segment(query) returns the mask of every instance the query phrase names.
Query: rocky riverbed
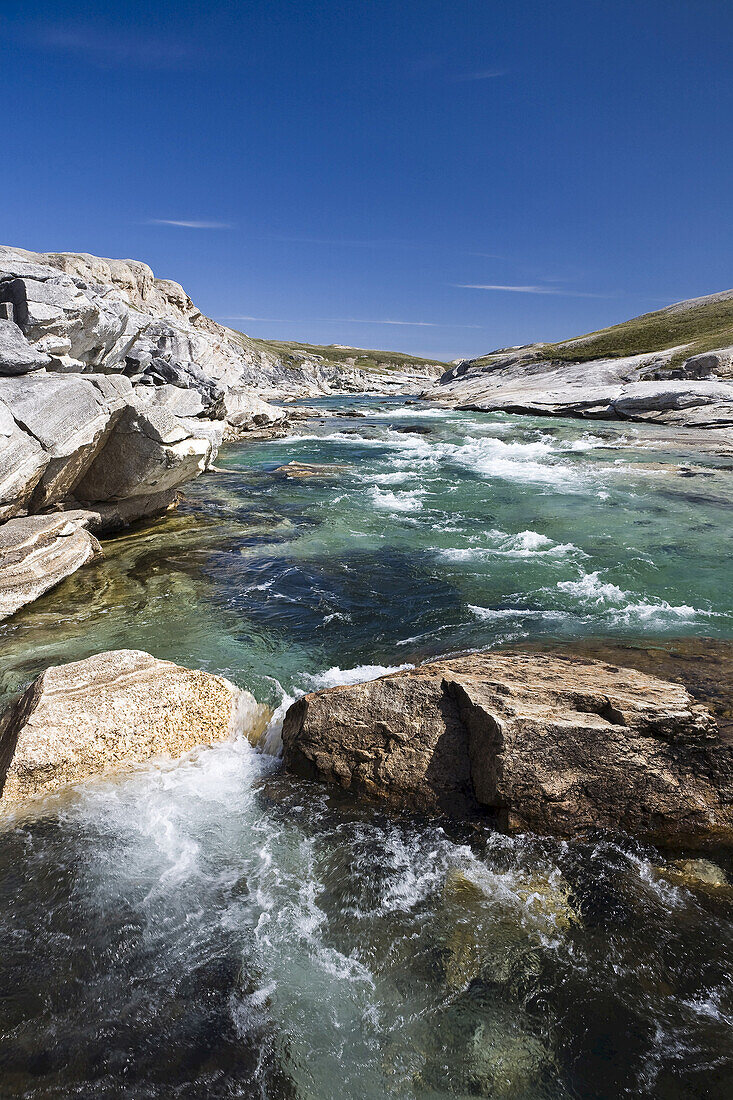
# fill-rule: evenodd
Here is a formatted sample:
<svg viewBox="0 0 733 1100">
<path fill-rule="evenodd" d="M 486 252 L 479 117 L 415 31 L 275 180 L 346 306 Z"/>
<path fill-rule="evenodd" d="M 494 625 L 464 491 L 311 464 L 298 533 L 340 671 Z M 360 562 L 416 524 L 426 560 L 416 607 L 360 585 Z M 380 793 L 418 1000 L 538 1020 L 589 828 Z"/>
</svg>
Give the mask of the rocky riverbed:
<svg viewBox="0 0 733 1100">
<path fill-rule="evenodd" d="M 725 402 L 693 365 L 695 400 L 669 398 L 669 378 L 655 410 L 608 401 L 560 402 L 551 410 L 612 420 L 546 419 L 543 401 L 493 413 L 485 399 L 465 401 L 452 386 L 475 369 L 451 371 L 434 402 L 317 394 L 378 384 L 357 353 L 339 366 L 319 353 L 266 348 L 201 316 L 182 290 L 138 263 L 3 250 L 0 280 L 2 509 L 0 532 L 0 695 L 6 708 L 0 723 L 0 924 L 4 934 L 3 1085 L 14 1096 L 264 1096 L 585 1098 L 729 1096 L 733 986 L 731 807 L 733 590 L 727 561 L 733 486 Z M 392 389 L 426 389 L 440 367 L 390 368 Z M 548 361 L 533 353 L 530 376 L 546 375 Z M 656 371 L 680 370 L 670 355 Z"/>
</svg>

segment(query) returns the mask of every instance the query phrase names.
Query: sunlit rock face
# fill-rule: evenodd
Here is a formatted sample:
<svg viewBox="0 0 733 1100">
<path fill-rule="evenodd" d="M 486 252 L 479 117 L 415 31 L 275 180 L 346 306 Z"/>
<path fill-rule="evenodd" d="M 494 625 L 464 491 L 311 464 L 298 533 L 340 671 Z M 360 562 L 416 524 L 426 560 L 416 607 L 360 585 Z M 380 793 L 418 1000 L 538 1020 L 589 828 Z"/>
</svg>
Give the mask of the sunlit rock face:
<svg viewBox="0 0 733 1100">
<path fill-rule="evenodd" d="M 303 776 L 322 779 L 405 808 L 462 817 L 489 813 L 502 828 L 570 836 L 596 829 L 621 830 L 661 842 L 675 844 L 733 838 L 733 751 L 720 737 L 713 716 L 681 687 L 632 670 L 596 662 L 539 656 L 477 654 L 399 672 L 375 681 L 308 694 L 291 706 L 283 726 L 284 756 L 289 768 Z"/>
<path fill-rule="evenodd" d="M 177 282 L 156 279 L 147 264 L 131 260 L 111 260 L 75 253 L 35 253 L 0 246 L 0 521 L 56 508 L 126 503 L 123 509 L 107 509 L 106 527 L 111 530 L 115 514 L 123 524 L 153 514 L 153 502 L 160 499 L 162 512 L 172 505 L 168 494 L 213 466 L 223 438 L 238 439 L 252 431 L 284 432 L 290 414 L 271 401 L 346 390 L 421 388 L 440 372 L 437 364 L 416 380 L 410 369 L 368 372 L 355 368 L 356 359 L 338 350 L 336 364 L 306 348 L 291 351 L 255 341 L 204 316 Z"/>
<path fill-rule="evenodd" d="M 222 677 L 183 668 L 140 651 L 120 650 L 98 654 L 85 660 L 48 668 L 0 720 L 0 811 L 104 771 L 165 754 L 177 757 L 198 745 L 215 743 L 234 734 L 236 725 L 263 726 L 267 713 L 247 692 L 242 692 Z"/>
<path fill-rule="evenodd" d="M 540 343 L 501 349 L 478 358 L 455 362 L 429 393 L 436 399 L 460 408 L 594 419 L 616 419 L 720 432 L 730 444 L 733 428 L 733 348 L 729 347 L 733 317 L 731 290 L 694 299 L 690 299 L 593 333 L 554 344 Z"/>
</svg>

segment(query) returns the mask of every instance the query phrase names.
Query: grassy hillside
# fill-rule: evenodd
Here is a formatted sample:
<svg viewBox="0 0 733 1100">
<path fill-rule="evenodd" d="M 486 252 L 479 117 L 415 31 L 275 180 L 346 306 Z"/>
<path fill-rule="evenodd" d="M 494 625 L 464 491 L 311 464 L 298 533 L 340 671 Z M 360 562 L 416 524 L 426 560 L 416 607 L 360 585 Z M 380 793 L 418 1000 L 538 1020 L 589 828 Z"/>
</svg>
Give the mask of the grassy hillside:
<svg viewBox="0 0 733 1100">
<path fill-rule="evenodd" d="M 327 365 L 340 366 L 350 366 L 362 370 L 383 373 L 393 370 L 418 369 L 422 367 L 438 367 L 445 369 L 448 364 L 403 353 L 329 345 L 322 346 L 296 342 L 274 341 L 245 337 L 249 344 L 277 356 L 286 365 L 299 366 L 304 358 L 321 357 Z M 244 336 L 233 329 L 233 334 L 240 337 Z"/>
<path fill-rule="evenodd" d="M 534 358 L 571 362 L 583 362 L 604 358 L 614 358 L 662 350 L 687 344 L 684 350 L 676 353 L 671 362 L 673 366 L 698 353 L 733 345 L 733 296 L 725 297 L 721 295 L 697 302 L 680 303 L 580 337 L 553 344 L 542 344 L 531 347 Z"/>
</svg>

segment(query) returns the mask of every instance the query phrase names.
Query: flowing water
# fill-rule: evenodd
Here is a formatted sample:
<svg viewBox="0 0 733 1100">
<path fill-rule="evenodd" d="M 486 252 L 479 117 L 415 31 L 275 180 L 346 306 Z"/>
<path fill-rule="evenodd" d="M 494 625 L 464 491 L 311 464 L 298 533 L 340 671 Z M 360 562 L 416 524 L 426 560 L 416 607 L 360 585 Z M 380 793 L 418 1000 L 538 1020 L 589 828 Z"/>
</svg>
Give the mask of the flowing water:
<svg viewBox="0 0 733 1100">
<path fill-rule="evenodd" d="M 2 976 L 0 1097 L 84 1097 L 449 1098 L 729 1098 L 733 1093 L 733 890 L 674 872 L 672 857 L 635 843 L 601 836 L 573 844 L 396 816 L 285 775 L 276 756 L 255 751 L 244 738 L 88 784 L 0 833 Z M 86 568 L 0 628 L 0 693 L 12 694 L 46 665 L 125 645 L 226 675 L 275 708 L 307 689 L 361 679 L 439 654 L 497 646 L 614 646 L 630 658 L 695 669 L 690 685 L 730 720 L 730 691 L 709 670 L 733 639 L 730 521 L 733 481 L 729 460 L 683 448 L 660 429 L 455 412 L 376 399 L 339 400 L 338 409 L 363 414 L 311 420 L 289 437 L 224 449 L 217 470 L 192 485 L 178 514 L 105 541 L 106 560 Z M 290 476 L 278 468 L 291 461 L 329 466 L 311 476 Z M 730 852 L 713 855 L 733 883 Z M 267 744 L 277 749 L 277 714 Z"/>
</svg>

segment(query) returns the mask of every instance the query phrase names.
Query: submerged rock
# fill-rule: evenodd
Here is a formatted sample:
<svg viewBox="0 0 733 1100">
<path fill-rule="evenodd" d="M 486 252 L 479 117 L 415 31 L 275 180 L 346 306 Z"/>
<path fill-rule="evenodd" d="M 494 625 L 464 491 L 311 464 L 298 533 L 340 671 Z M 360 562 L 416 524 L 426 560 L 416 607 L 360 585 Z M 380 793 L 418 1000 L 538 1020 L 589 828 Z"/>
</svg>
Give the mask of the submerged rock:
<svg viewBox="0 0 733 1100">
<path fill-rule="evenodd" d="M 454 867 L 447 875 L 443 890 L 443 919 L 446 926 L 445 984 L 454 989 L 464 989 L 476 978 L 500 984 L 508 983 L 513 973 L 527 978 L 533 971 L 536 961 L 533 951 L 540 936 L 563 935 L 580 921 L 571 903 L 569 885 L 560 874 L 487 874 L 487 882 L 483 883 Z"/>
<path fill-rule="evenodd" d="M 84 660 L 48 668 L 0 719 L 0 810 L 119 766 L 139 762 L 164 753 L 177 757 L 195 747 L 227 739 L 237 728 L 264 725 L 268 712 L 252 698 L 220 676 L 181 667 L 137 650 L 120 650 L 101 653 Z"/>
<path fill-rule="evenodd" d="M 694 859 L 677 860 L 655 869 L 658 876 L 676 886 L 681 886 L 706 891 L 724 889 L 729 892 L 731 887 L 725 872 L 715 863 L 708 859 L 698 858 Z"/>
<path fill-rule="evenodd" d="M 325 477 L 338 476 L 339 472 L 349 469 L 349 465 L 302 463 L 294 460 L 284 465 L 276 468 L 275 473 L 283 474 L 290 478 L 300 478 L 304 479 L 316 477 Z"/>
<path fill-rule="evenodd" d="M 283 725 L 284 758 L 289 768 L 300 775 L 325 780 L 402 808 L 467 817 L 489 814 L 500 828 L 570 836 L 598 828 L 624 831 L 662 843 L 674 844 L 733 839 L 733 748 L 720 737 L 714 718 L 682 686 L 600 662 L 525 655 L 475 654 L 404 671 L 370 682 L 307 694 L 290 707 Z"/>
</svg>

